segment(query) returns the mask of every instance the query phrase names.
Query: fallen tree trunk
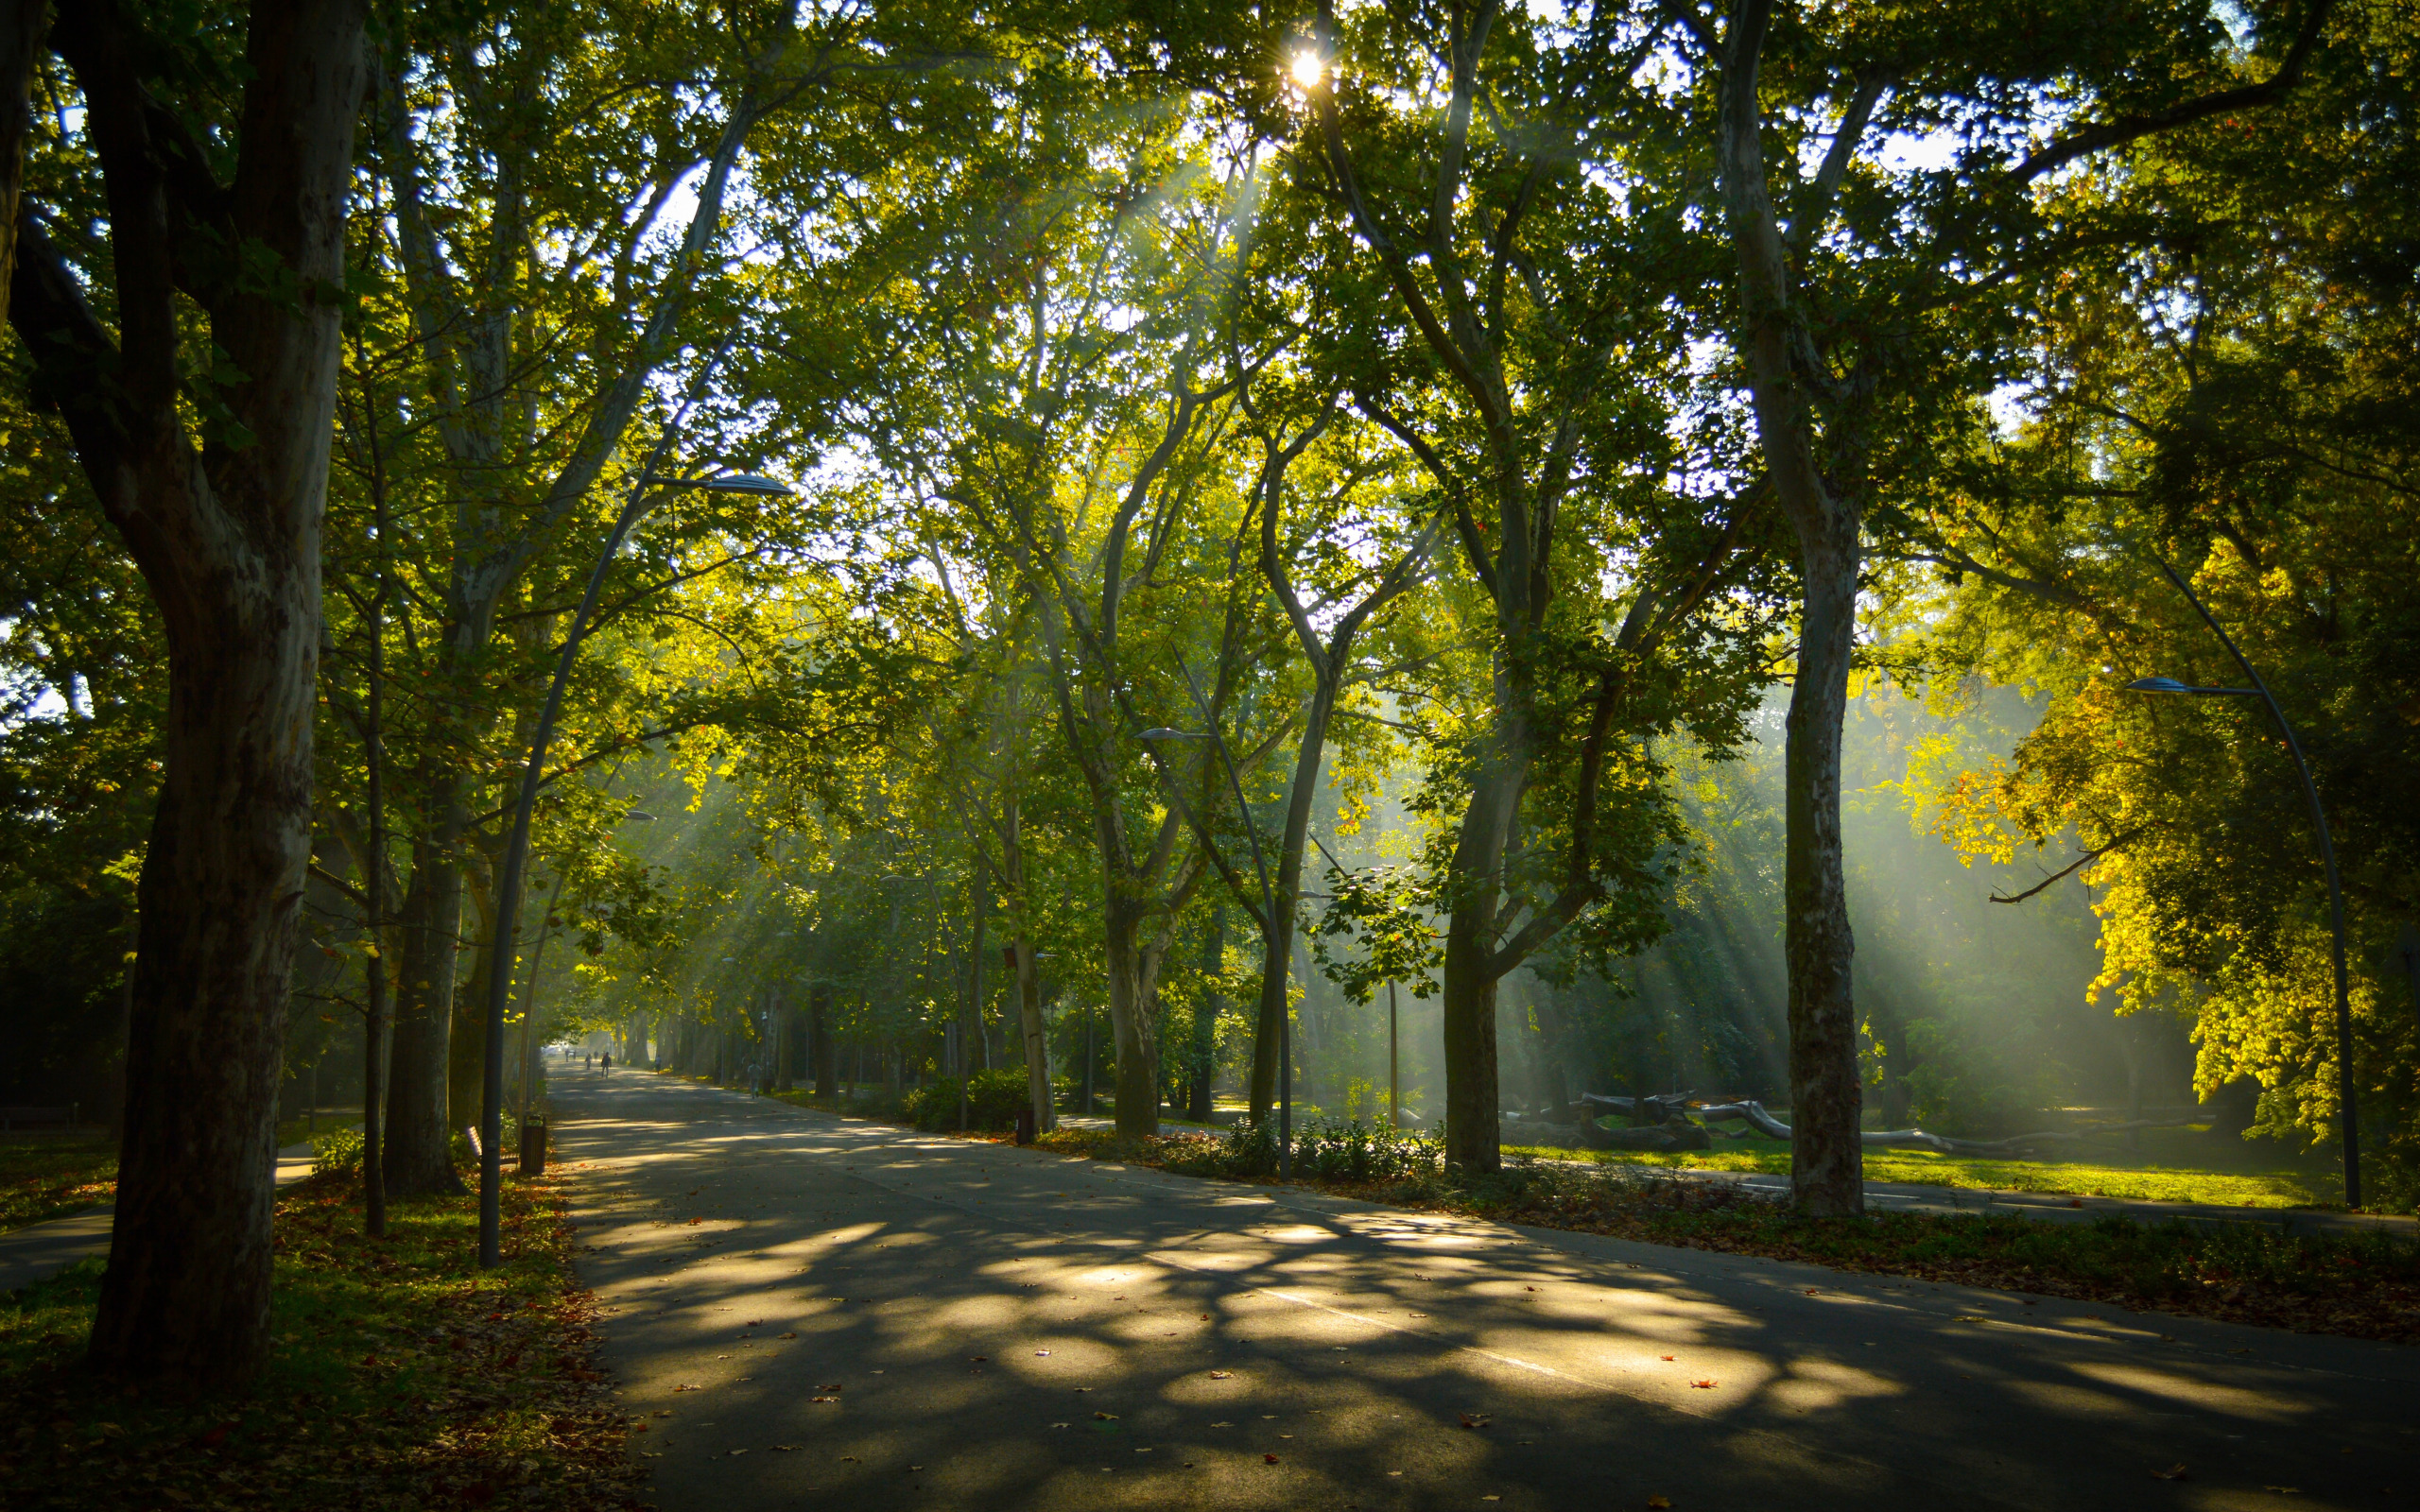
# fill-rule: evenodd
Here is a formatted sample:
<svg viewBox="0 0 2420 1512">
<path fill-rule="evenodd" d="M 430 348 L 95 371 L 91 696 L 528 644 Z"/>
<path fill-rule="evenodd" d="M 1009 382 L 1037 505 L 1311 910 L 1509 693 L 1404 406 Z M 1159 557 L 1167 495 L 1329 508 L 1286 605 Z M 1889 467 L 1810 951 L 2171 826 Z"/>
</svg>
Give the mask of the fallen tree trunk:
<svg viewBox="0 0 2420 1512">
<path fill-rule="evenodd" d="M 2163 1120 L 2141 1120 L 2079 1131 L 2040 1131 L 1996 1141 L 1957 1140 L 1917 1129 L 1864 1132 L 1861 1137 L 1864 1148 L 1920 1148 L 1946 1154 L 2013 1154 L 2021 1148 L 2047 1143 L 2074 1143 L 2142 1129 L 2185 1126 L 2196 1121 L 2190 1117 Z M 1792 1129 L 1772 1117 L 1759 1103 L 1753 1100 L 1690 1109 L 1697 1119 L 1713 1122 L 1739 1119 L 1770 1137 L 1785 1141 L 1792 1139 Z"/>
</svg>

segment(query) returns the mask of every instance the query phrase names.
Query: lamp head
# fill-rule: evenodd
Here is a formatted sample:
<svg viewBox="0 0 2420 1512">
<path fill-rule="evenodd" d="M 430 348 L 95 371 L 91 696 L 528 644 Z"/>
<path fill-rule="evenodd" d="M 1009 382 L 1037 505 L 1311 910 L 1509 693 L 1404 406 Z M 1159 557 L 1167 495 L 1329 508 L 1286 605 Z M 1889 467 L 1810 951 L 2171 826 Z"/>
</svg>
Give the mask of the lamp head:
<svg viewBox="0 0 2420 1512">
<path fill-rule="evenodd" d="M 2180 694 L 2191 691 L 2188 685 L 2175 679 L 2165 677 L 2151 677 L 2137 679 L 2126 685 L 2128 691 L 2155 694 Z"/>
</svg>

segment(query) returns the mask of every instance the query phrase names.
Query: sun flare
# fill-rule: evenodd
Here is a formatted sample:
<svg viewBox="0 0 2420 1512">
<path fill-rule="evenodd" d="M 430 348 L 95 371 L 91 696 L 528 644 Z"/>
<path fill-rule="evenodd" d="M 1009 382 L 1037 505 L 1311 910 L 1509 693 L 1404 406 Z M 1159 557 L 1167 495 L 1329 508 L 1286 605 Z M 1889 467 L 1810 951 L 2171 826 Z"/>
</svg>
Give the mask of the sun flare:
<svg viewBox="0 0 2420 1512">
<path fill-rule="evenodd" d="M 1290 71 L 1293 81 L 1304 89 L 1315 88 L 1322 81 L 1326 65 L 1316 52 L 1305 50 L 1296 54 L 1292 60 Z"/>
</svg>

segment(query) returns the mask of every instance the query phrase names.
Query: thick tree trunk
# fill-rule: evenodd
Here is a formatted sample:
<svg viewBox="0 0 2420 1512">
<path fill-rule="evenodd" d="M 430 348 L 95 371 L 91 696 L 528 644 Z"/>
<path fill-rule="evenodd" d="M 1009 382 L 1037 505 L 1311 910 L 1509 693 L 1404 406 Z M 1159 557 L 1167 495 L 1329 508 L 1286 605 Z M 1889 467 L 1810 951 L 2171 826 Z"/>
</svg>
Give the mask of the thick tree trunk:
<svg viewBox="0 0 2420 1512">
<path fill-rule="evenodd" d="M 415 838 L 412 874 L 401 917 L 402 970 L 392 1042 L 388 1114 L 387 1183 L 389 1195 L 457 1194 L 465 1190 L 453 1166 L 449 1146 L 446 1077 L 462 895 L 461 873 L 451 853 L 461 812 L 457 805 L 436 833 Z"/>
<path fill-rule="evenodd" d="M 24 176 L 25 148 L 31 123 L 30 90 L 35 65 L 42 54 L 43 36 L 49 25 L 50 0 L 0 0 L 0 322 L 7 317 L 8 287 L 14 270 L 18 217 Z"/>
<path fill-rule="evenodd" d="M 472 868 L 464 876 L 465 894 L 470 904 L 472 966 L 466 989 L 456 992 L 447 1043 L 446 1080 L 446 1123 L 448 1137 L 479 1122 L 486 1038 L 486 1006 L 490 989 L 490 973 L 510 958 L 510 946 L 502 947 L 508 954 L 499 954 L 503 932 L 499 926 L 492 860 L 475 849 L 471 852 Z"/>
<path fill-rule="evenodd" d="M 1021 1033 L 1028 1083 L 1028 1094 L 1038 1132 L 1055 1128 L 1055 1109 L 1047 1041 L 1047 1027 L 1042 1009 L 1039 968 L 1030 939 L 1021 935 L 1014 939 L 1015 979 Z"/>
<path fill-rule="evenodd" d="M 1110 1014 L 1115 1047 L 1115 1129 L 1122 1137 L 1158 1134 L 1158 1089 L 1155 1026 L 1150 1021 L 1156 957 L 1141 941 L 1141 909 L 1115 896 L 1113 888 L 1105 927 L 1105 960 L 1109 982 Z"/>
<path fill-rule="evenodd" d="M 231 585 L 213 627 L 171 642 L 164 782 L 138 891 L 140 917 L 128 1071 L 129 1099 L 110 1259 L 91 1346 L 96 1363 L 200 1381 L 250 1376 L 267 1352 L 276 1108 L 298 906 L 310 843 L 311 759 L 318 624 L 317 554 L 265 581 Z"/>
<path fill-rule="evenodd" d="M 299 908 L 310 850 L 321 531 L 340 310 L 320 292 L 341 284 L 353 127 L 362 89 L 360 5 L 300 1 L 252 11 L 233 188 L 195 181 L 208 167 L 179 156 L 143 86 L 148 64 L 135 26 L 112 0 L 81 0 L 62 12 L 54 43 L 75 72 L 87 132 L 104 178 L 117 334 L 114 344 L 55 250 L 23 215 L 9 314 L 37 364 L 39 397 L 60 409 L 88 478 L 159 603 L 168 648 L 164 771 L 141 877 L 124 1125 L 111 1250 L 90 1341 L 93 1362 L 104 1370 L 213 1387 L 254 1375 L 268 1352 L 275 1109 Z M 232 427 L 251 432 L 243 447 L 190 438 L 185 428 L 183 254 L 205 236 L 255 252 L 277 277 L 239 284 L 204 272 L 197 298 L 235 382 L 219 393 Z"/>
<path fill-rule="evenodd" d="M 1499 877 L 1518 800 L 1525 763 L 1501 756 L 1480 774 L 1461 829 L 1452 868 L 1458 891 L 1448 921 L 1441 977 L 1441 1003 L 1446 1086 L 1446 1161 L 1472 1172 L 1488 1173 L 1500 1169 L 1500 1097 L 1495 1007 L 1498 981 L 1492 969 L 1499 898 Z"/>
<path fill-rule="evenodd" d="M 1792 1186 L 1801 1210 L 1824 1215 L 1862 1211 L 1861 1085 L 1852 979 L 1853 942 L 1846 906 L 1840 805 L 1841 739 L 1853 640 L 1857 551 L 1853 525 L 1846 541 L 1819 542 L 1805 553 L 1806 592 L 1798 670 L 1787 721 L 1785 897 L 1793 1140 Z"/>
<path fill-rule="evenodd" d="M 1749 367 L 1759 443 L 1772 487 L 1798 538 L 1804 590 L 1798 665 L 1787 724 L 1785 902 L 1793 1138 L 1792 1189 L 1798 1211 L 1817 1216 L 1861 1212 L 1861 1098 L 1839 806 L 1841 735 L 1853 639 L 1861 525 L 1854 500 L 1830 487 L 1818 468 L 1806 383 L 1794 359 L 1800 341 L 1795 289 L 1767 184 L 1756 79 L 1760 51 L 1772 15 L 1771 0 L 1746 0 L 1733 23 L 1722 78 L 1721 166 L 1729 228 L 1740 271 L 1741 352 Z"/>
</svg>

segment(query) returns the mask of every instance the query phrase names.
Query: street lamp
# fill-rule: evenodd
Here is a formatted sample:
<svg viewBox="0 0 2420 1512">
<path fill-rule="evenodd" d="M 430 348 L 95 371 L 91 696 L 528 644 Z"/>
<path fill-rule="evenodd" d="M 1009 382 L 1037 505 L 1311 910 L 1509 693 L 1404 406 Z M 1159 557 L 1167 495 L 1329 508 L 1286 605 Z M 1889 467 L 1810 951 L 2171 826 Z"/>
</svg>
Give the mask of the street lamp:
<svg viewBox="0 0 2420 1512">
<path fill-rule="evenodd" d="M 2182 578 L 2163 558 L 2153 558 L 2160 570 L 2190 604 L 2238 665 L 2251 688 L 2197 686 L 2168 677 L 2147 677 L 2128 683 L 2127 690 L 2144 694 L 2208 697 L 2257 697 L 2267 706 L 2295 763 L 2314 825 L 2331 907 L 2333 974 L 2344 1190 L 2347 1208 L 2360 1208 L 2358 1123 L 2355 1094 L 2343 902 L 2330 831 L 2314 780 L 2294 730 L 2270 689 L 2237 645 Z"/>
<path fill-rule="evenodd" d="M 497 887 L 498 929 L 510 938 L 522 911 L 532 817 L 547 750 L 577 655 L 588 630 L 608 573 L 626 540 L 664 492 L 684 489 L 786 497 L 794 491 L 777 480 L 756 473 L 730 472 L 688 477 L 662 475 L 654 471 L 670 446 L 672 432 L 667 429 L 617 516 L 596 560 L 580 602 L 569 625 L 543 708 L 532 735 Z M 510 950 L 497 950 L 488 984 L 480 1132 L 482 1140 L 478 1264 L 492 1269 L 500 1263 L 501 1106 L 504 1022 L 511 978 Z"/>
<path fill-rule="evenodd" d="M 1273 924 L 1276 917 L 1272 888 L 1258 837 L 1228 745 L 1216 730 L 1203 732 L 1182 731 L 1162 726 L 1138 731 L 1137 738 L 1148 741 L 1183 740 L 1206 740 L 1213 744 L 1227 773 L 1251 845 L 1264 908 L 1264 919 Z M 1290 1179 L 1290 1097 L 1293 1071 L 1290 1056 L 1290 1013 L 1279 1015 L 1279 1047 L 1280 1179 Z M 1264 930 L 1264 948 L 1274 948 L 1270 936 L 1276 933 L 1273 927 Z"/>
</svg>

